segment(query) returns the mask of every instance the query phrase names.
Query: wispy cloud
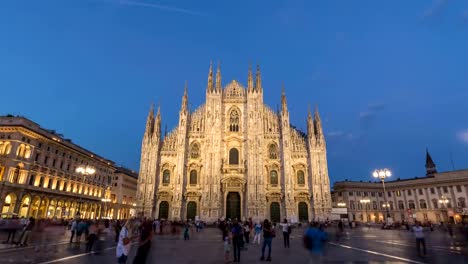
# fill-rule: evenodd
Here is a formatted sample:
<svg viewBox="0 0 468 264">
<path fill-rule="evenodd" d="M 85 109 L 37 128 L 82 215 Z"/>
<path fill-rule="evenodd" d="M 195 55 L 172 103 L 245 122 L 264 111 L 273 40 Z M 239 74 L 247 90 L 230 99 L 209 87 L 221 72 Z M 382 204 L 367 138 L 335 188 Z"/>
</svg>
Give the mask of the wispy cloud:
<svg viewBox="0 0 468 264">
<path fill-rule="evenodd" d="M 465 131 L 461 131 L 457 133 L 457 136 L 458 140 L 459 140 L 464 143 L 468 144 L 468 130 L 463 130 Z"/>
<path fill-rule="evenodd" d="M 434 17 L 440 14 L 448 3 L 448 0 L 434 0 L 431 6 L 425 10 L 422 16 L 422 19 L 428 19 L 432 17 Z"/>
<path fill-rule="evenodd" d="M 138 1 L 128 0 L 121 0 L 118 2 L 122 5 L 133 6 L 145 7 L 148 8 L 152 8 L 166 11 L 186 14 L 198 16 L 206 16 L 206 14 L 199 12 L 187 9 L 164 5 L 159 4 L 155 3 L 151 3 Z"/>
<path fill-rule="evenodd" d="M 353 137 L 352 133 L 341 131 L 332 131 L 328 133 L 327 132 L 327 136 L 331 138 L 334 138 L 347 139 L 351 140 Z"/>
<path fill-rule="evenodd" d="M 373 103 L 368 105 L 367 109 L 364 111 L 359 113 L 359 120 L 362 128 L 367 129 L 368 129 L 373 126 L 376 121 L 377 117 L 377 114 L 382 111 L 386 108 L 386 104 L 382 103 Z"/>
</svg>

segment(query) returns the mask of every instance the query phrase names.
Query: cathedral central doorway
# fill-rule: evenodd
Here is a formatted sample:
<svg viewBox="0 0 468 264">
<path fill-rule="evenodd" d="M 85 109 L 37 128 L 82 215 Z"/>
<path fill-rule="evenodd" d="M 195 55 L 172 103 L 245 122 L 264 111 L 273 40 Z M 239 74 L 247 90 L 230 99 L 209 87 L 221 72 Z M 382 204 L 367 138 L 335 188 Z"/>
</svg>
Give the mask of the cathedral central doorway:
<svg viewBox="0 0 468 264">
<path fill-rule="evenodd" d="M 197 208 L 197 204 L 193 201 L 189 201 L 187 205 L 187 220 L 191 220 L 194 221 L 196 216 Z"/>
<path fill-rule="evenodd" d="M 240 196 L 238 192 L 229 192 L 226 199 L 226 218 L 229 219 L 229 218 L 233 220 L 236 219 L 241 220 L 241 210 L 240 206 L 241 206 Z"/>
<path fill-rule="evenodd" d="M 275 223 L 279 223 L 281 222 L 280 213 L 280 204 L 277 202 L 272 202 L 270 206 L 270 217 L 271 222 Z"/>
<path fill-rule="evenodd" d="M 161 219 L 168 219 L 169 213 L 169 203 L 166 201 L 162 201 L 159 206 L 159 214 L 158 218 Z"/>
</svg>

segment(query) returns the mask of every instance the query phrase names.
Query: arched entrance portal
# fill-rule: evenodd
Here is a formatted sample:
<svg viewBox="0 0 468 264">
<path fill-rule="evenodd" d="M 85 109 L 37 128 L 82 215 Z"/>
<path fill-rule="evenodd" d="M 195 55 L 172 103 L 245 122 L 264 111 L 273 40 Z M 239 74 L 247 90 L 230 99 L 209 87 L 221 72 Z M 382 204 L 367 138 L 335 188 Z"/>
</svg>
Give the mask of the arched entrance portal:
<svg viewBox="0 0 468 264">
<path fill-rule="evenodd" d="M 280 216 L 280 204 L 277 202 L 272 202 L 270 206 L 270 217 L 272 222 L 275 223 L 279 223 L 281 219 Z"/>
<path fill-rule="evenodd" d="M 197 204 L 193 201 L 191 201 L 187 203 L 187 220 L 195 220 L 195 217 L 197 213 Z"/>
<path fill-rule="evenodd" d="M 308 208 L 307 203 L 303 202 L 299 202 L 298 206 L 298 210 L 299 220 L 301 222 L 308 222 L 309 218 L 308 217 Z"/>
<path fill-rule="evenodd" d="M 161 219 L 168 219 L 169 213 L 169 203 L 166 201 L 162 201 L 159 206 L 159 214 L 158 218 Z"/>
<path fill-rule="evenodd" d="M 229 192 L 226 199 L 226 218 L 234 220 L 235 219 L 241 220 L 241 210 L 240 206 L 241 206 L 240 196 L 238 192 Z"/>
</svg>

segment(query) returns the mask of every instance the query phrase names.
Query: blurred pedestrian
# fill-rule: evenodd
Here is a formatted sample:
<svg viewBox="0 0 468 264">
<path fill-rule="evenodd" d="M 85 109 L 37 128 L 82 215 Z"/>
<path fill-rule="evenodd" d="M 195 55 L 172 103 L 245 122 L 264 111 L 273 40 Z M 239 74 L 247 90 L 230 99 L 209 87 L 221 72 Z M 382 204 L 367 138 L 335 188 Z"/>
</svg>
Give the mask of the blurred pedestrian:
<svg viewBox="0 0 468 264">
<path fill-rule="evenodd" d="M 128 261 L 127 260 L 130 250 L 131 245 L 131 241 L 133 238 L 131 235 L 133 225 L 132 224 L 130 220 L 127 220 L 123 227 L 122 228 L 119 234 L 119 237 L 116 249 L 117 262 L 120 264 L 124 264 Z"/>
<path fill-rule="evenodd" d="M 147 256 L 151 247 L 152 233 L 152 225 L 150 221 L 146 221 L 142 223 L 141 227 L 139 243 L 136 255 L 134 259 L 133 264 L 145 264 L 146 262 Z"/>
<path fill-rule="evenodd" d="M 89 233 L 87 239 L 86 250 L 84 251 L 88 252 L 91 252 L 94 244 L 98 237 L 97 238 L 98 232 L 98 227 L 96 223 L 94 222 L 90 224 L 89 229 Z"/>
<path fill-rule="evenodd" d="M 412 229 L 412 230 L 414 233 L 416 240 L 416 245 L 419 257 L 420 256 L 425 256 L 426 254 L 425 237 L 423 232 L 424 230 L 419 221 L 417 221 L 415 225 Z M 423 249 L 423 254 L 421 254 L 421 245 Z"/>
<path fill-rule="evenodd" d="M 317 222 L 313 222 L 306 231 L 304 237 L 304 245 L 311 253 L 311 259 L 317 260 L 319 263 L 323 262 L 323 246 L 327 239 L 328 239 L 328 235 L 321 229 L 319 223 Z"/>
<path fill-rule="evenodd" d="M 285 218 L 282 224 L 281 222 L 280 225 L 282 229 L 284 243 L 284 247 L 287 248 L 289 248 L 290 240 L 291 227 L 286 218 Z"/>
<path fill-rule="evenodd" d="M 257 240 L 258 245 L 260 245 L 261 239 L 262 230 L 262 226 L 258 221 L 254 226 L 254 236 L 253 243 L 254 245 Z"/>
<path fill-rule="evenodd" d="M 70 230 L 71 232 L 70 243 L 74 242 L 73 241 L 73 239 L 76 233 L 77 229 L 77 224 L 78 224 L 76 219 L 73 219 L 71 223 L 71 227 Z"/>
<path fill-rule="evenodd" d="M 264 239 L 262 247 L 262 254 L 260 259 L 261 261 L 265 260 L 265 256 L 264 251 L 265 253 L 265 248 L 268 247 L 268 256 L 265 261 L 271 261 L 272 241 L 272 240 L 276 235 L 275 231 L 273 228 L 271 223 L 266 219 L 265 218 L 263 225 L 263 235 Z"/>
<path fill-rule="evenodd" d="M 240 262 L 240 253 L 243 241 L 242 230 L 242 228 L 238 221 L 239 220 L 235 220 L 233 226 L 231 230 L 232 236 L 232 243 L 233 247 L 234 261 L 232 262 Z"/>
<path fill-rule="evenodd" d="M 31 233 L 35 225 L 35 219 L 32 217 L 30 217 L 28 221 L 20 238 L 19 243 L 20 246 L 28 246 L 28 240 Z"/>
</svg>

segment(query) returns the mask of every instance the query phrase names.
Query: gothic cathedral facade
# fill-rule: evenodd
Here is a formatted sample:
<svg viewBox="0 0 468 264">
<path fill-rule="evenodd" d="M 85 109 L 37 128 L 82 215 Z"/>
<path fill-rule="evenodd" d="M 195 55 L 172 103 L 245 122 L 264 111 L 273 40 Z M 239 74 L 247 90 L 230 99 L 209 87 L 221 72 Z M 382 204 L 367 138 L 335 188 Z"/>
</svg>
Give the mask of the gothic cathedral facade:
<svg viewBox="0 0 468 264">
<path fill-rule="evenodd" d="M 281 109 L 276 112 L 263 103 L 263 90 L 260 70 L 257 68 L 255 81 L 250 68 L 248 74 L 247 89 L 234 80 L 222 88 L 221 75 L 219 65 L 214 79 L 212 66 L 210 66 L 206 91 L 206 103 L 194 111 L 188 109 L 187 86 L 184 93 L 177 127 L 169 133 L 161 134 L 161 117 L 159 107 L 155 117 L 152 106 L 148 116 L 142 144 L 140 168 L 137 196 L 137 207 L 140 214 L 148 217 L 175 220 L 199 219 L 209 222 L 222 218 L 241 219 L 251 218 L 257 220 L 269 219 L 277 222 L 285 218 L 294 222 L 301 221 L 326 220 L 331 212 L 330 182 L 328 174 L 325 139 L 319 114 L 316 108 L 313 118 L 309 109 L 307 121 L 307 133 L 302 132 L 290 124 L 286 97 L 283 89 L 281 100 Z"/>
</svg>

